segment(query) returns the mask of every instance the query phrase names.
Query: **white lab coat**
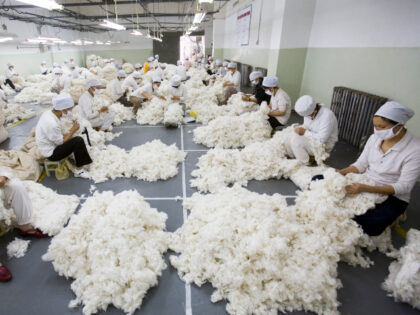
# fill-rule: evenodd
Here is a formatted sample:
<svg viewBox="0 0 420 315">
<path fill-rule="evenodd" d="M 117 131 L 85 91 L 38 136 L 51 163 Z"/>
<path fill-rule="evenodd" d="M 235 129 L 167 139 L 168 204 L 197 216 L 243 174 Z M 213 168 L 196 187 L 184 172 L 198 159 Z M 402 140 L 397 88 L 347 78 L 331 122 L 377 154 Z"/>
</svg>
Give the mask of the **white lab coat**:
<svg viewBox="0 0 420 315">
<path fill-rule="evenodd" d="M 272 106 L 271 111 L 282 111 L 287 113 L 283 116 L 272 116 L 274 117 L 278 120 L 280 124 L 285 125 L 286 125 L 289 119 L 291 112 L 291 102 L 290 98 L 287 93 L 283 90 L 279 88 L 276 94 L 271 97 L 271 104 Z M 229 72 L 225 77 L 229 75 Z"/>
<path fill-rule="evenodd" d="M 124 90 L 122 87 L 122 82 L 119 81 L 118 78 L 115 78 L 111 83 L 111 95 L 113 100 L 116 101 L 122 96 L 124 95 Z"/>
<path fill-rule="evenodd" d="M 235 88 L 239 93 L 240 89 L 241 75 L 239 71 L 236 70 L 234 74 L 232 75 L 231 71 L 228 71 L 226 75 L 224 77 L 224 81 L 226 81 L 234 84 L 233 88 Z"/>
<path fill-rule="evenodd" d="M 179 75 L 180 76 L 182 81 L 185 81 L 187 79 L 186 68 L 186 67 L 182 65 L 178 65 L 180 66 L 177 66 L 176 71 L 176 75 Z"/>
<path fill-rule="evenodd" d="M 71 77 L 72 79 L 76 79 L 80 76 L 79 75 L 78 69 L 74 69 L 71 73 Z"/>
<path fill-rule="evenodd" d="M 40 118 L 36 127 L 35 137 L 37 145 L 41 155 L 46 158 L 50 157 L 53 153 L 54 149 L 59 145 L 63 144 L 63 136 L 61 131 L 61 127 L 59 118 L 50 110 L 43 113 Z"/>
<path fill-rule="evenodd" d="M 333 112 L 328 108 L 322 106 L 313 120 L 308 117 L 304 117 L 304 122 L 303 126 L 306 130 L 305 135 L 310 136 L 318 140 L 323 143 L 325 143 L 327 151 L 331 151 L 338 140 L 338 125 L 337 120 Z"/>
<path fill-rule="evenodd" d="M 14 78 L 15 71 L 13 68 L 12 70 L 9 68 L 8 67 L 5 73 L 6 77 L 11 80 L 12 80 L 13 76 Z"/>
<path fill-rule="evenodd" d="M 161 68 L 159 67 L 155 69 L 154 72 L 154 76 L 156 76 L 162 79 L 161 80 L 165 79 L 164 78 L 164 70 Z"/>
<path fill-rule="evenodd" d="M 93 111 L 94 101 L 94 97 L 87 91 L 81 95 L 78 104 L 81 117 L 89 121 L 92 127 L 101 127 L 101 130 L 108 130 L 111 126 L 115 118 L 115 114 L 113 112 L 109 112 L 102 115 L 97 111 Z"/>
<path fill-rule="evenodd" d="M 63 74 L 59 79 L 59 84 L 62 89 L 69 89 L 71 86 L 71 77 L 68 75 Z"/>
<path fill-rule="evenodd" d="M 136 81 L 132 76 L 133 75 L 129 75 L 123 82 L 122 85 L 122 89 L 124 90 L 129 87 L 130 87 L 134 90 L 135 90 L 139 87 Z"/>
<path fill-rule="evenodd" d="M 187 89 L 185 85 L 183 84 L 182 84 L 177 88 L 171 86 L 170 89 L 171 96 L 175 96 L 180 97 L 180 100 L 181 102 L 184 101 L 187 96 Z"/>
<path fill-rule="evenodd" d="M 47 72 L 48 70 L 48 68 L 46 66 L 42 65 L 40 65 L 40 73 L 43 74 Z"/>
<path fill-rule="evenodd" d="M 132 95 L 133 96 L 143 99 L 145 98 L 140 94 L 145 93 L 152 98 L 153 95 L 158 96 L 159 96 L 158 89 L 153 89 L 152 83 L 147 83 L 133 92 Z"/>
</svg>

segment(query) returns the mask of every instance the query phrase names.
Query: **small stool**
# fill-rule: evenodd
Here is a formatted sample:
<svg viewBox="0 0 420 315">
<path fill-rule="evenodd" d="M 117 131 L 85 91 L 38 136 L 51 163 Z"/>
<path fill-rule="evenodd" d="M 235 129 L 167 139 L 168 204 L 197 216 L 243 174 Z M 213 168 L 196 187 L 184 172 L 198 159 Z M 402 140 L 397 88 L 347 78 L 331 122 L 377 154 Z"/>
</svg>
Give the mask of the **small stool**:
<svg viewBox="0 0 420 315">
<path fill-rule="evenodd" d="M 56 169 L 59 165 L 61 161 L 52 161 L 45 159 L 44 162 L 44 167 L 46 174 L 49 178 L 50 174 L 50 172 L 55 172 Z"/>
</svg>

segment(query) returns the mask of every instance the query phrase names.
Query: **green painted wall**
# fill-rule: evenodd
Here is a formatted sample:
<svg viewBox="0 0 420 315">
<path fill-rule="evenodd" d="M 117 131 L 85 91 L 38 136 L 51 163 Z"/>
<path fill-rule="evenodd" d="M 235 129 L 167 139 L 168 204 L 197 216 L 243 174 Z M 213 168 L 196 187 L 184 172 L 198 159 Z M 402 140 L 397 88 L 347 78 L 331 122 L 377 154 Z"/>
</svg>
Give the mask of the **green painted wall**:
<svg viewBox="0 0 420 315">
<path fill-rule="evenodd" d="M 147 59 L 148 57 L 153 56 L 153 49 L 152 48 L 148 49 L 136 49 L 114 50 L 87 50 L 83 52 L 85 57 L 91 54 L 94 54 L 106 58 L 113 58 L 120 59 L 133 64 L 138 62 L 143 64 Z"/>
<path fill-rule="evenodd" d="M 338 86 L 343 86 L 383 96 L 397 101 L 413 109 L 417 113 L 408 123 L 409 130 L 417 136 L 420 136 L 420 47 L 414 48 L 308 48 L 301 90 L 301 94 L 310 94 L 318 101 L 330 105 L 333 87 Z"/>
<path fill-rule="evenodd" d="M 213 55 L 215 59 L 219 59 L 223 61 L 224 59 L 224 49 L 214 49 L 214 53 Z"/>
<path fill-rule="evenodd" d="M 254 67 L 258 67 L 267 68 L 267 65 L 269 57 L 270 49 L 252 48 L 245 47 L 241 48 L 235 48 L 223 49 L 223 59 L 233 60 L 241 63 L 250 65 Z"/>
</svg>

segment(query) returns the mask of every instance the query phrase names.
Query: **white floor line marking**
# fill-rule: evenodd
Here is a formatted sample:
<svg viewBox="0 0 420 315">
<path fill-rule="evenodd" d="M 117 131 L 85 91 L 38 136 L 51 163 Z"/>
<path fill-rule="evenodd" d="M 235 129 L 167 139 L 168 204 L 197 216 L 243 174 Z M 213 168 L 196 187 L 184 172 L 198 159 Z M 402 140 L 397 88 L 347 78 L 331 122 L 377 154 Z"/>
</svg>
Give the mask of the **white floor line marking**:
<svg viewBox="0 0 420 315">
<path fill-rule="evenodd" d="M 166 128 L 162 125 L 129 125 L 125 126 L 115 126 L 114 129 L 125 128 L 125 129 L 132 128 Z"/>
<path fill-rule="evenodd" d="M 190 284 L 186 283 L 185 282 L 186 300 L 186 315 L 192 315 L 192 310 L 191 303 L 192 305 L 191 296 L 191 288 Z M 182 179 L 183 197 L 183 201 L 185 201 L 186 197 L 186 184 L 185 163 L 185 159 L 182 163 Z M 183 128 L 182 124 L 180 128 L 181 130 L 181 150 L 184 151 L 184 143 L 183 132 Z M 184 223 L 187 219 L 187 212 L 183 205 L 183 217 Z"/>
<path fill-rule="evenodd" d="M 170 200 L 181 201 L 183 199 L 180 195 L 179 197 L 144 197 L 144 200 Z M 84 197 L 78 196 L 79 199 L 84 200 L 85 200 L 90 197 Z"/>
<path fill-rule="evenodd" d="M 196 150 L 194 149 L 190 150 L 186 149 L 188 150 L 184 150 L 184 152 L 206 152 L 210 150 L 211 149 L 200 149 L 202 150 L 196 149 Z"/>
</svg>

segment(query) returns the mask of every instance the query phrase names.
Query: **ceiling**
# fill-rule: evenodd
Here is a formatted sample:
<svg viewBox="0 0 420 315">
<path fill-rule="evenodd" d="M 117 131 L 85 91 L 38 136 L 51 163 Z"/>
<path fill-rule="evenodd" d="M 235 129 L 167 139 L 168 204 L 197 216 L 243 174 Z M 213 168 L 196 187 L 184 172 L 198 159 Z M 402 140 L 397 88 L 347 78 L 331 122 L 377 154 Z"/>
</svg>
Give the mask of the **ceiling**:
<svg viewBox="0 0 420 315">
<path fill-rule="evenodd" d="M 117 23 L 124 25 L 127 29 L 138 28 L 144 30 L 150 29 L 161 32 L 176 31 L 183 31 L 191 25 L 194 14 L 198 8 L 198 1 L 194 0 L 78 0 L 55 0 L 58 3 L 64 6 L 63 10 L 57 11 L 50 11 L 30 5 L 14 0 L 0 0 L 0 15 L 11 20 L 17 20 L 40 25 L 46 25 L 84 32 L 104 32 L 109 31 L 109 29 L 99 26 L 99 22 L 106 18 L 114 22 L 117 15 Z M 209 20 L 211 16 L 221 10 L 229 0 L 214 0 L 213 4 L 208 4 L 204 7 L 207 14 L 204 21 Z"/>
</svg>

